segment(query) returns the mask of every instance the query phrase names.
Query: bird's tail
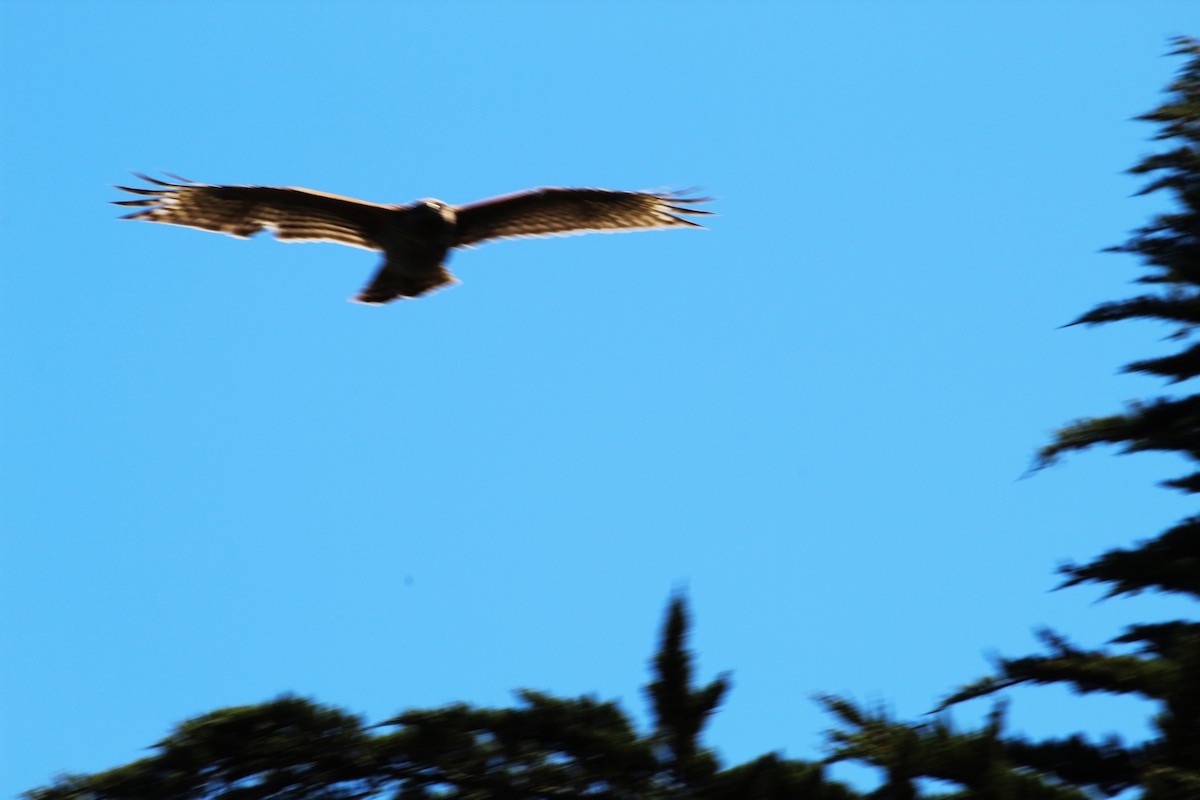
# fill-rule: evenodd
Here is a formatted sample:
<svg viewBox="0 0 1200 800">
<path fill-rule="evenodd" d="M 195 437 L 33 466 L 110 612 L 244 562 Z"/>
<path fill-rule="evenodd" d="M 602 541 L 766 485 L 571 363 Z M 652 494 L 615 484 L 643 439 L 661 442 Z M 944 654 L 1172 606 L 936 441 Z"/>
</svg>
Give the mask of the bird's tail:
<svg viewBox="0 0 1200 800">
<path fill-rule="evenodd" d="M 433 267 L 423 267 L 417 268 L 395 257 L 388 257 L 369 283 L 352 301 L 359 303 L 377 305 L 384 304 L 403 297 L 417 297 L 438 288 L 458 282 L 441 263 L 437 264 Z"/>
</svg>

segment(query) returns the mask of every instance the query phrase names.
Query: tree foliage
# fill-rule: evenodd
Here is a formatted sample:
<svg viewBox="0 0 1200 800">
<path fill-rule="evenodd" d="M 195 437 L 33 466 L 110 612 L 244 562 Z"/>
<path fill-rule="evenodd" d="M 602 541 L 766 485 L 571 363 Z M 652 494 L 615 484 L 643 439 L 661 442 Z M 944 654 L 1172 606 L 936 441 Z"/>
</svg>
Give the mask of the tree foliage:
<svg viewBox="0 0 1200 800">
<path fill-rule="evenodd" d="M 489 709 L 459 704 L 428 710 L 411 710 L 370 727 L 360 717 L 299 698 L 285 697 L 260 705 L 223 709 L 185 722 L 156 746 L 153 756 L 105 773 L 62 777 L 51 786 L 28 793 L 29 800 L 363 800 L 547 800 L 569 798 L 596 800 L 660 800 L 700 797 L 716 800 L 852 800 L 859 795 L 825 777 L 821 765 L 769 756 L 722 771 L 714 754 L 700 744 L 702 730 L 730 686 L 725 675 L 702 687 L 692 686 L 693 658 L 687 647 L 688 618 L 685 600 L 677 595 L 670 603 L 648 690 L 654 728 L 643 735 L 616 704 L 589 697 L 567 699 L 527 690 L 519 692 L 513 708 Z"/>
<path fill-rule="evenodd" d="M 959 784 L 971 798 L 1077 796 L 1076 789 L 1109 797 L 1136 788 L 1146 800 L 1195 800 L 1200 797 L 1200 624 L 1193 619 L 1131 626 L 1105 648 L 1083 650 L 1052 630 L 1039 632 L 1046 652 L 1028 657 L 998 659 L 996 672 L 951 694 L 937 710 L 1019 685 L 1065 685 L 1076 692 L 1130 695 L 1156 704 L 1151 741 L 1128 745 L 1114 735 L 1094 743 L 1081 734 L 1039 743 L 1002 735 L 999 709 L 982 731 L 955 734 L 945 721 L 905 725 L 880 714 L 870 716 L 838 697 L 825 700 L 845 727 L 830 734 L 837 758 L 860 758 L 888 770 L 887 797 L 911 797 L 914 777 L 932 778 Z M 1160 377 L 1175 385 L 1200 375 L 1200 343 L 1192 342 L 1200 322 L 1200 41 L 1178 37 L 1172 54 L 1187 59 L 1160 107 L 1138 118 L 1160 126 L 1155 138 L 1171 147 L 1142 160 L 1130 172 L 1153 177 L 1142 193 L 1167 193 L 1175 206 L 1135 232 L 1127 242 L 1108 251 L 1139 256 L 1147 271 L 1138 281 L 1154 287 L 1155 292 L 1097 306 L 1071 324 L 1095 325 L 1134 319 L 1158 320 L 1173 326 L 1169 341 L 1179 343 L 1180 352 L 1130 363 L 1124 370 Z M 1191 473 L 1164 483 L 1187 493 L 1200 493 L 1200 396 L 1193 394 L 1131 402 L 1122 413 L 1079 420 L 1062 428 L 1038 454 L 1037 467 L 1048 466 L 1065 454 L 1103 444 L 1119 446 L 1124 453 L 1155 451 L 1177 453 L 1193 465 Z M 1092 582 L 1105 586 L 1108 598 L 1149 591 L 1200 600 L 1200 516 L 1195 516 L 1132 548 L 1110 550 L 1087 564 L 1063 566 L 1063 587 Z M 1012 782 L 1036 778 L 1044 790 Z"/>
</svg>

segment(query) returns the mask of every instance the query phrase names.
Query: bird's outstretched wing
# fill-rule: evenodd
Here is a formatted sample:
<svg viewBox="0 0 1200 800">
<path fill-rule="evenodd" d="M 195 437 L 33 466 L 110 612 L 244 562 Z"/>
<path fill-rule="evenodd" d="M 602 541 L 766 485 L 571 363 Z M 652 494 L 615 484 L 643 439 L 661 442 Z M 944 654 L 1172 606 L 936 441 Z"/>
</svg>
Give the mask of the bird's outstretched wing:
<svg viewBox="0 0 1200 800">
<path fill-rule="evenodd" d="M 369 249 L 381 249 L 379 241 L 392 211 L 390 207 L 300 188 L 249 186 L 217 186 L 197 183 L 175 176 L 169 176 L 183 183 L 170 183 L 134 173 L 154 186 L 149 188 L 114 187 L 143 197 L 137 200 L 113 201 L 118 205 L 143 208 L 123 217 L 190 227 L 242 237 L 248 237 L 264 229 L 273 231 L 278 239 L 285 241 L 327 241 Z"/>
<path fill-rule="evenodd" d="M 649 193 L 614 191 L 597 189 L 543 188 L 474 203 L 457 209 L 457 246 L 467 246 L 498 238 L 557 235 L 593 232 L 611 232 L 663 228 L 677 226 L 704 227 L 680 215 L 706 215 L 712 213 L 694 208 L 694 204 L 706 202 L 709 198 L 689 198 L 676 193 Z"/>
</svg>

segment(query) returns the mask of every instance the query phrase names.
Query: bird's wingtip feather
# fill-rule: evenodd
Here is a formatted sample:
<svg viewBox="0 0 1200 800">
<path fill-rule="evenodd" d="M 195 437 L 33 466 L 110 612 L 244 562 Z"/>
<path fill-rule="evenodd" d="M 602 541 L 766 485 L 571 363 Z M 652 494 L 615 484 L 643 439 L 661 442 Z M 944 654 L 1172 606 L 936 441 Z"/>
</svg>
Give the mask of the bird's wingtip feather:
<svg viewBox="0 0 1200 800">
<path fill-rule="evenodd" d="M 150 189 L 130 187 L 114 185 L 114 188 L 133 194 L 160 197 L 164 194 L 160 189 Z"/>
<path fill-rule="evenodd" d="M 184 184 L 197 185 L 202 185 L 192 180 L 167 171 L 163 170 L 163 174 L 172 179 L 183 182 Z"/>
</svg>

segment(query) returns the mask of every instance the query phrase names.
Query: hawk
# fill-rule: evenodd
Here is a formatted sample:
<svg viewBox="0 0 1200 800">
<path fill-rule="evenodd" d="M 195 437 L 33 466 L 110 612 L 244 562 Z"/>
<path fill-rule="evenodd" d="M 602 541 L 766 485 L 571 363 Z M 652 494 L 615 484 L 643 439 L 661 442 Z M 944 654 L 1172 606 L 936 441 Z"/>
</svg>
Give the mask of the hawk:
<svg viewBox="0 0 1200 800">
<path fill-rule="evenodd" d="M 281 241 L 328 241 L 382 252 L 385 258 L 372 279 L 353 300 L 364 304 L 384 304 L 403 297 L 417 297 L 439 287 L 458 282 L 443 266 L 449 251 L 495 239 L 681 227 L 704 227 L 686 217 L 711 214 L 693 206 L 710 198 L 685 197 L 682 193 L 651 193 L 579 188 L 543 188 L 494 198 L 459 207 L 429 198 L 406 205 L 383 205 L 301 188 L 204 184 L 167 174 L 176 184 L 133 173 L 153 186 L 145 188 L 114 187 L 142 197 L 113 203 L 142 209 L 121 217 L 184 226 L 245 238 L 267 228 Z"/>
</svg>

